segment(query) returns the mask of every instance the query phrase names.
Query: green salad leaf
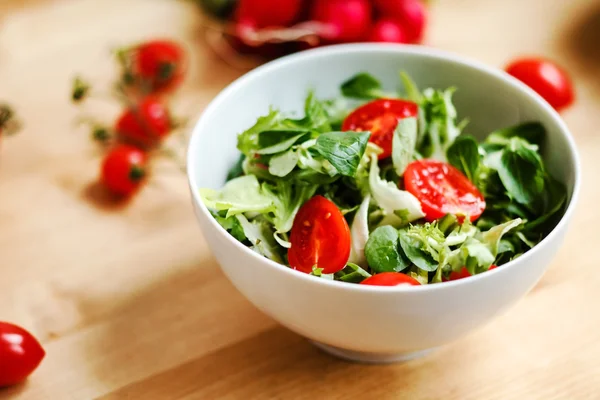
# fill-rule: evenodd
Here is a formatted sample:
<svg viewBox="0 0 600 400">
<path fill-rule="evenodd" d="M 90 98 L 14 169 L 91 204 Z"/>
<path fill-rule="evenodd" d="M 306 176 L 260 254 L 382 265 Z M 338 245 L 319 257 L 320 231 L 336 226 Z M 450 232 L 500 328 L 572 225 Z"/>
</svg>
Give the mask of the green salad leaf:
<svg viewBox="0 0 600 400">
<path fill-rule="evenodd" d="M 370 134 L 369 132 L 331 132 L 322 134 L 317 138 L 316 143 L 313 149 L 329 162 L 335 168 L 339 174 L 347 176 L 354 176 L 365 150 Z"/>
<path fill-rule="evenodd" d="M 399 272 L 409 267 L 410 261 L 404 257 L 403 253 L 399 251 L 399 235 L 397 230 L 389 225 L 385 225 L 377 228 L 371 233 L 365 247 L 365 253 L 368 264 L 373 271 L 377 273 L 386 272 Z"/>
<path fill-rule="evenodd" d="M 522 205 L 531 205 L 544 190 L 544 177 L 545 173 L 543 163 L 537 149 L 522 139 L 517 137 L 509 139 L 511 140 L 503 151 L 498 169 L 499 176 L 509 195 Z"/>
<path fill-rule="evenodd" d="M 402 176 L 406 168 L 411 161 L 413 161 L 415 154 L 415 149 L 417 138 L 417 118 L 403 118 L 398 121 L 398 124 L 394 132 L 392 143 L 392 160 L 397 175 Z"/>
<path fill-rule="evenodd" d="M 219 191 L 211 189 L 200 189 L 200 194 L 203 201 L 207 207 L 218 211 L 227 210 L 227 217 L 246 212 L 267 213 L 273 210 L 274 205 L 271 197 L 264 194 L 256 176 L 252 175 L 241 176 L 226 183 L 224 187 Z"/>
<path fill-rule="evenodd" d="M 367 73 L 361 73 L 344 82 L 341 86 L 341 91 L 343 95 L 350 98 L 367 99 L 376 99 L 386 96 L 382 89 L 381 83 L 373 76 Z"/>
<path fill-rule="evenodd" d="M 278 263 L 282 263 L 283 259 L 280 253 L 282 249 L 278 245 L 274 238 L 274 232 L 267 221 L 259 219 L 250 222 L 244 215 L 240 214 L 235 216 L 239 222 L 243 230 L 245 235 L 252 245 L 252 250 Z"/>
<path fill-rule="evenodd" d="M 462 135 L 457 137 L 447 151 L 447 158 L 449 163 L 465 174 L 470 181 L 475 182 L 477 177 L 480 163 L 480 156 L 478 144 L 472 136 Z"/>
</svg>

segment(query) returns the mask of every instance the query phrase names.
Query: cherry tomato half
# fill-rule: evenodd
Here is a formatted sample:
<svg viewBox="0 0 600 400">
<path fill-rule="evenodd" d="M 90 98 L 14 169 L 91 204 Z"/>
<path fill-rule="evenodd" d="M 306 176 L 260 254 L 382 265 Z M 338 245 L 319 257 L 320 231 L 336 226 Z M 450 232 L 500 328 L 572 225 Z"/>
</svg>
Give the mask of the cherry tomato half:
<svg viewBox="0 0 600 400">
<path fill-rule="evenodd" d="M 384 272 L 382 273 L 376 274 L 362 281 L 360 284 L 366 285 L 385 286 L 413 285 L 417 286 L 421 284 L 415 279 L 405 274 L 396 272 Z"/>
<path fill-rule="evenodd" d="M 466 267 L 464 267 L 459 271 L 452 271 L 447 279 L 444 280 L 449 281 L 457 280 L 465 278 L 472 276 L 468 271 Z M 489 269 L 487 270 L 491 270 L 498 267 L 495 265 L 491 265 Z"/>
<path fill-rule="evenodd" d="M 167 107 L 160 101 L 152 97 L 146 97 L 137 104 L 137 106 L 126 109 L 121 115 L 116 123 L 115 130 L 121 139 L 143 146 L 150 146 L 158 144 L 171 130 L 172 125 Z"/>
<path fill-rule="evenodd" d="M 567 107 L 573 103 L 574 99 L 574 92 L 572 83 L 568 74 L 561 68 L 551 61 L 538 58 L 524 58 L 513 62 L 506 67 L 506 72 L 518 79 L 530 87 L 542 97 L 554 108 L 559 111 Z"/>
<path fill-rule="evenodd" d="M 307 273 L 311 273 L 313 267 L 322 268 L 325 275 L 337 272 L 345 267 L 350 256 L 351 244 L 351 239 L 349 227 L 341 212 L 334 203 L 322 196 L 318 195 L 313 197 L 300 208 L 294 220 L 290 235 L 291 247 L 288 251 L 288 260 L 292 268 Z"/>
<path fill-rule="evenodd" d="M 400 119 L 411 117 L 416 117 L 418 113 L 418 108 L 417 104 L 408 101 L 392 99 L 378 99 L 363 105 L 359 107 L 346 117 L 342 126 L 342 131 L 370 131 L 371 135 L 369 141 L 377 145 L 383 149 L 383 153 L 379 155 L 379 159 L 383 159 L 392 155 L 392 145 L 394 132 Z"/>
<path fill-rule="evenodd" d="M 24 381 L 39 365 L 45 356 L 45 351 L 35 337 L 21 327 L 5 322 L 0 322 L 0 387 L 10 386 Z"/>
<path fill-rule="evenodd" d="M 404 182 L 406 190 L 414 195 L 420 201 L 426 220 L 430 222 L 440 218 L 447 214 L 462 215 L 468 215 L 471 221 L 475 221 L 483 212 L 486 205 L 484 197 L 475 186 L 458 170 L 449 164 L 436 160 L 425 159 L 414 161 L 405 169 Z"/>
<path fill-rule="evenodd" d="M 167 40 L 154 40 L 142 44 L 136 47 L 133 54 L 133 73 L 145 81 L 149 83 L 152 92 L 163 92 L 172 90 L 181 83 L 187 68 L 186 56 L 183 48 L 175 42 Z"/>
<path fill-rule="evenodd" d="M 118 145 L 109 152 L 105 158 L 102 166 L 101 177 L 101 182 L 110 190 L 116 194 L 126 196 L 131 194 L 137 190 L 142 183 L 146 175 L 146 164 L 147 158 L 145 153 L 141 150 L 135 147 L 127 145 Z"/>
</svg>

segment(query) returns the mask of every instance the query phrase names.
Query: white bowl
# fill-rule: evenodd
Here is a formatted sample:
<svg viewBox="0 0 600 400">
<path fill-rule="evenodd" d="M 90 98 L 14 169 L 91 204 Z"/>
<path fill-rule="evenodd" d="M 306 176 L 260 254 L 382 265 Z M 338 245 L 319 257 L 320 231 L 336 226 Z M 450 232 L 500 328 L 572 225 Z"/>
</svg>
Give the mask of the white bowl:
<svg viewBox="0 0 600 400">
<path fill-rule="evenodd" d="M 444 52 L 423 47 L 373 44 L 350 44 L 311 50 L 282 58 L 255 69 L 228 86 L 206 109 L 195 127 L 188 151 L 188 173 L 194 208 L 204 236 L 225 273 L 238 290 L 262 311 L 289 329 L 307 338 L 330 353 L 353 360 L 369 362 L 388 362 L 408 359 L 453 341 L 488 322 L 523 297 L 540 279 L 563 241 L 579 193 L 580 167 L 575 144 L 562 119 L 544 100 L 524 85 L 501 71 Z M 388 90 L 397 88 L 399 69 L 407 71 L 420 87 L 456 87 L 455 103 L 460 116 L 470 118 L 469 133 L 482 136 L 496 129 L 527 121 L 540 121 L 549 132 L 543 154 L 549 170 L 568 187 L 569 206 L 559 224 L 541 243 L 521 257 L 495 270 L 466 279 L 421 287 L 377 287 L 324 280 L 285 267 L 260 256 L 231 237 L 212 217 L 200 198 L 199 188 L 220 188 L 224 183 L 227 171 L 237 159 L 236 135 L 251 125 L 272 106 L 285 110 L 301 112 L 308 89 L 313 87 L 320 98 L 338 95 L 340 83 L 358 72 L 366 71 L 381 79 Z"/>
</svg>

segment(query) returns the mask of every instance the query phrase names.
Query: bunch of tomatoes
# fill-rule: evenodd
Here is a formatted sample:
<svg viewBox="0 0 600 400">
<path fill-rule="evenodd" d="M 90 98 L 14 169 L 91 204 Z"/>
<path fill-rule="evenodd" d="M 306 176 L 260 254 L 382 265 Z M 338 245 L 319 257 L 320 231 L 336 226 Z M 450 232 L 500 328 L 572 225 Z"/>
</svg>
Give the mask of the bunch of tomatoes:
<svg viewBox="0 0 600 400">
<path fill-rule="evenodd" d="M 422 0 L 237 0 L 198 0 L 207 12 L 227 21 L 226 28 L 234 45 L 241 51 L 254 51 L 258 53 L 297 50 L 325 44 L 361 42 L 419 43 L 423 40 L 427 19 L 427 8 Z"/>
<path fill-rule="evenodd" d="M 116 95 L 123 105 L 122 111 L 112 126 L 95 123 L 92 126 L 92 138 L 104 145 L 105 152 L 101 167 L 100 182 L 113 193 L 120 196 L 128 197 L 135 193 L 145 181 L 148 175 L 151 155 L 159 153 L 165 138 L 177 128 L 177 124 L 170 112 L 167 103 L 168 99 L 180 85 L 187 70 L 187 57 L 183 48 L 178 43 L 168 40 L 152 40 L 119 50 L 116 55 L 121 69 L 119 79 L 115 85 Z M 78 77 L 73 83 L 72 102 L 81 103 L 92 91 L 91 86 Z"/>
</svg>

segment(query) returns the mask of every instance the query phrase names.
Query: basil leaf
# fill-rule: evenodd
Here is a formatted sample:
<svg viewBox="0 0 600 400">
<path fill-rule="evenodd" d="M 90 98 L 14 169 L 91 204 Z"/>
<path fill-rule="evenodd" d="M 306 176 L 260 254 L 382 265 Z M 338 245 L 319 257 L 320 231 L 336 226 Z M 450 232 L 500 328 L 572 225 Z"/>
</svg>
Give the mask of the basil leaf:
<svg viewBox="0 0 600 400">
<path fill-rule="evenodd" d="M 410 262 L 400 255 L 398 248 L 398 231 L 392 227 L 388 225 L 377 228 L 370 234 L 365 247 L 365 255 L 370 268 L 377 273 L 384 272 L 398 272 L 403 270 L 409 266 Z"/>
<path fill-rule="evenodd" d="M 399 243 L 406 257 L 420 269 L 430 272 L 435 271 L 438 267 L 438 262 L 434 260 L 432 256 L 421 248 L 421 242 L 409 236 L 406 231 L 399 231 Z"/>
<path fill-rule="evenodd" d="M 398 124 L 394 132 L 392 147 L 392 159 L 395 170 L 398 176 L 403 176 L 405 170 L 409 163 L 413 160 L 414 156 L 417 137 L 417 118 L 403 118 L 398 121 Z"/>
<path fill-rule="evenodd" d="M 319 136 L 313 149 L 329 162 L 337 170 L 339 174 L 347 176 L 354 176 L 365 150 L 370 134 L 369 132 L 329 132 Z"/>
<path fill-rule="evenodd" d="M 346 97 L 362 99 L 374 99 L 386 96 L 385 95 L 382 90 L 381 83 L 371 75 L 367 73 L 359 73 L 342 84 L 341 89 L 342 94 Z"/>
<path fill-rule="evenodd" d="M 487 137 L 485 141 L 487 144 L 504 146 L 508 144 L 511 138 L 518 137 L 526 140 L 527 142 L 541 146 L 546 133 L 544 126 L 538 122 L 528 122 L 522 124 L 494 131 Z"/>
<path fill-rule="evenodd" d="M 275 176 L 280 177 L 284 177 L 294 170 L 298 162 L 299 158 L 297 152 L 290 148 L 288 151 L 278 154 L 272 157 L 269 161 L 269 173 Z"/>
<path fill-rule="evenodd" d="M 500 179 L 510 196 L 520 203 L 526 205 L 531 205 L 544 190 L 544 167 L 539 153 L 531 148 L 529 144 L 522 139 L 518 138 L 512 138 L 507 146 L 503 151 L 498 171 Z"/>
<path fill-rule="evenodd" d="M 261 148 L 255 152 L 262 155 L 279 153 L 285 151 L 302 139 L 307 139 L 309 135 L 307 131 L 291 130 L 270 130 L 262 132 L 259 136 L 258 145 Z"/>
<path fill-rule="evenodd" d="M 463 135 L 457 137 L 452 145 L 447 149 L 447 156 L 449 163 L 464 173 L 471 182 L 476 182 L 477 173 L 480 163 L 479 149 L 476 140 L 470 136 Z"/>
<path fill-rule="evenodd" d="M 243 163 L 246 158 L 245 154 L 240 154 L 240 155 L 238 159 L 234 165 L 232 166 L 228 172 L 226 179 L 228 181 L 243 175 Z"/>
</svg>

